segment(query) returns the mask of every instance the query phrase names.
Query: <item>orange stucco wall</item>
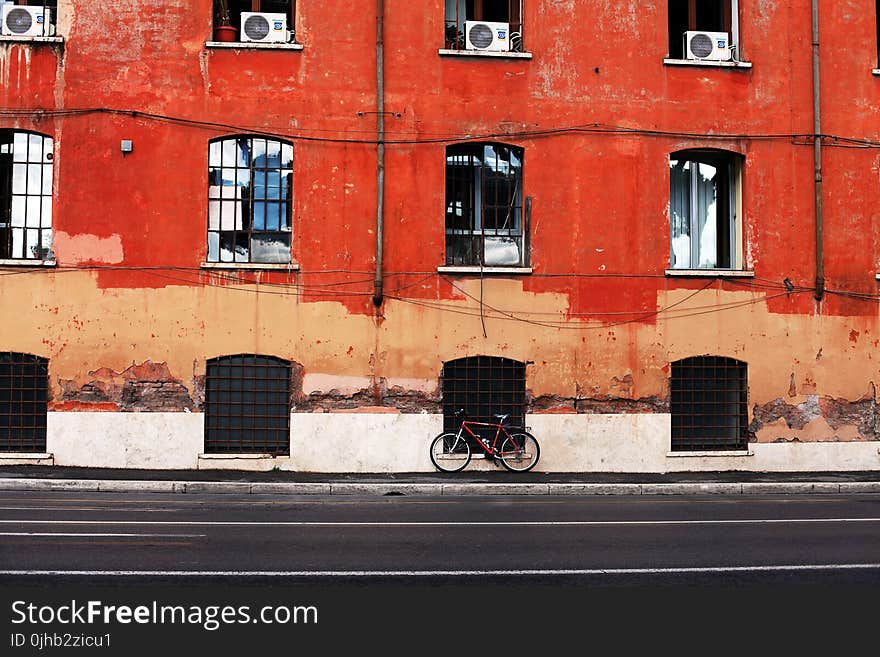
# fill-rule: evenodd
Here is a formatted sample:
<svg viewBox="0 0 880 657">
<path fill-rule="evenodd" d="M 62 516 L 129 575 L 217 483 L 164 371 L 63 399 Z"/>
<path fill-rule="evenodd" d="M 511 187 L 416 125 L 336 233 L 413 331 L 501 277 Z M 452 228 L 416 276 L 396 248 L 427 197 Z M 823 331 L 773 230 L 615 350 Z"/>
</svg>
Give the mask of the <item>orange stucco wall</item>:
<svg viewBox="0 0 880 657">
<path fill-rule="evenodd" d="M 302 396 L 371 391 L 370 403 L 394 405 L 389 389 L 436 402 L 438 371 L 446 359 L 482 353 L 529 360 L 528 388 L 538 410 L 574 410 L 578 399 L 591 399 L 613 411 L 664 407 L 671 361 L 700 353 L 732 356 L 749 363 L 749 400 L 756 440 L 838 440 L 878 438 L 868 417 L 876 402 L 880 249 L 880 150 L 843 140 L 880 141 L 875 3 L 821 1 L 822 132 L 834 136 L 823 150 L 826 296 L 815 301 L 813 146 L 812 123 L 810 12 L 802 1 L 740 1 L 741 56 L 751 69 L 664 65 L 668 48 L 665 1 L 560 0 L 524 3 L 524 38 L 531 60 L 442 56 L 443 2 L 386 1 L 385 46 L 386 169 L 385 206 L 385 302 L 378 311 L 371 302 L 376 251 L 376 132 L 375 3 L 299 1 L 295 29 L 302 51 L 208 49 L 211 21 L 209 0 L 132 1 L 107 10 L 99 3 L 71 0 L 59 9 L 60 44 L 0 42 L 0 127 L 37 131 L 55 137 L 55 269 L 4 269 L 0 299 L 0 348 L 48 356 L 56 409 L 120 407 L 82 392 L 145 373 L 180 385 L 169 406 L 197 408 L 205 359 L 228 353 L 253 352 L 281 355 L 302 365 Z M 255 130 L 294 142 L 293 258 L 299 271 L 226 273 L 199 269 L 206 257 L 207 143 L 215 137 Z M 437 274 L 444 259 L 444 155 L 447 144 L 485 135 L 525 148 L 524 193 L 532 198 L 530 276 L 480 278 Z M 755 276 L 733 280 L 669 277 L 669 153 L 695 147 L 723 148 L 743 155 L 742 214 L 744 264 Z M 781 427 L 782 410 L 804 413 L 805 422 Z M 805 411 L 814 397 L 825 404 L 822 418 Z M 132 139 L 133 153 L 121 154 L 120 139 Z"/>
</svg>

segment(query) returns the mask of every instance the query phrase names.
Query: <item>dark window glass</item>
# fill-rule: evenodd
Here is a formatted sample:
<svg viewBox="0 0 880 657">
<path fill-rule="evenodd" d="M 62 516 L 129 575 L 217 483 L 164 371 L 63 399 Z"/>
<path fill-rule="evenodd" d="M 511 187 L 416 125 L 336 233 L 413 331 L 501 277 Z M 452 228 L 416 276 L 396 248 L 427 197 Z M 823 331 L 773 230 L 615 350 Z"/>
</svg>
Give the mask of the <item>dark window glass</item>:
<svg viewBox="0 0 880 657">
<path fill-rule="evenodd" d="M 714 356 L 702 356 L 683 359 L 672 363 L 671 392 L 672 451 L 743 450 L 748 447 L 747 418 L 747 364 L 734 359 Z"/>
<path fill-rule="evenodd" d="M 46 436 L 48 396 L 48 359 L 26 354 L 3 352 L 0 356 L 0 451 L 15 452 L 42 453 L 46 451 Z"/>
<path fill-rule="evenodd" d="M 217 358 L 207 361 L 205 391 L 205 453 L 267 453 L 275 455 L 289 455 L 290 402 L 290 362 L 273 357 L 254 355 L 237 355 Z"/>
</svg>

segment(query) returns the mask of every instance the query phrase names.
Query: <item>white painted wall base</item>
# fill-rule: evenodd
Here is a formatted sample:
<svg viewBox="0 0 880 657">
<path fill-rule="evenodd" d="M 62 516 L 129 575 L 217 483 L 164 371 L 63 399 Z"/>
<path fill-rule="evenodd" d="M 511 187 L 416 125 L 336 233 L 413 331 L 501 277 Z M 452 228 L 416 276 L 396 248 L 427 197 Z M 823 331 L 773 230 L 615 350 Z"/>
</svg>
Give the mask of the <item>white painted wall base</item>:
<svg viewBox="0 0 880 657">
<path fill-rule="evenodd" d="M 296 413 L 291 416 L 291 455 L 275 458 L 265 455 L 205 455 L 203 443 L 204 415 L 199 413 L 126 413 L 52 412 L 48 418 L 47 451 L 57 465 L 113 468 L 279 470 L 340 473 L 434 472 L 427 453 L 430 441 L 442 429 L 442 416 L 435 414 L 362 413 Z M 535 414 L 526 418 L 542 449 L 537 472 L 594 472 L 647 473 L 716 471 L 814 471 L 880 470 L 879 442 L 834 442 L 751 444 L 747 453 L 687 455 L 670 454 L 670 416 L 666 414 Z M 490 460 L 474 459 L 468 470 L 502 470 L 500 465 Z"/>
</svg>

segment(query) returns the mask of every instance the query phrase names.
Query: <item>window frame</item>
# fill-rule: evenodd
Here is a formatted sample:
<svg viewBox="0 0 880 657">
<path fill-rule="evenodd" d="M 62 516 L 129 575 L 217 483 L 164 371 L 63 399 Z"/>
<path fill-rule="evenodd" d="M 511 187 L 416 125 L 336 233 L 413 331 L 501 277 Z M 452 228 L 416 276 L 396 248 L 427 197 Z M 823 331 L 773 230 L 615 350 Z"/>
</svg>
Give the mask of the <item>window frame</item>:
<svg viewBox="0 0 880 657">
<path fill-rule="evenodd" d="M 289 6 L 287 10 L 281 12 L 262 9 L 264 2 L 272 2 L 272 0 L 227 0 L 228 5 L 235 3 L 243 8 L 236 8 L 229 7 L 228 25 L 235 28 L 237 39 L 230 42 L 235 44 L 256 45 L 279 48 L 290 47 L 296 40 L 295 24 L 297 4 L 297 0 L 289 0 Z M 285 42 L 266 43 L 254 42 L 246 42 L 242 40 L 240 32 L 241 24 L 240 16 L 242 12 L 285 13 L 287 17 L 287 29 L 290 33 L 290 38 Z M 214 7 L 212 15 L 212 25 L 214 29 L 225 24 L 221 17 L 223 12 L 217 0 L 214 0 Z M 244 8 L 247 4 L 251 4 L 249 8 Z"/>
<path fill-rule="evenodd" d="M 292 362 L 275 356 L 259 354 L 235 354 L 215 357 L 206 361 L 204 392 L 204 453 L 209 455 L 224 454 L 235 455 L 242 454 L 267 453 L 273 456 L 286 456 L 290 454 L 290 426 L 292 379 Z M 284 402 L 256 401 L 253 397 L 262 393 L 267 396 L 284 396 Z M 268 381 L 284 384 L 274 387 L 264 384 L 263 389 L 247 389 L 248 381 L 257 385 Z M 277 426 L 257 426 L 261 419 L 273 421 Z M 266 377 L 266 373 L 283 372 L 283 378 Z M 259 407 L 268 412 L 258 414 L 253 411 Z M 228 372 L 241 373 L 239 377 L 227 376 Z"/>
<path fill-rule="evenodd" d="M 39 132 L 11 128 L 0 130 L 0 158 L 8 158 L 7 165 L 0 165 L 0 262 L 5 265 L 39 265 L 54 264 L 55 258 L 53 249 L 54 225 L 55 144 L 53 137 Z M 35 138 L 42 142 L 36 147 L 40 160 L 32 159 Z M 39 178 L 36 184 L 32 184 L 33 167 L 39 167 Z M 19 256 L 16 251 L 15 236 L 17 231 L 21 232 Z M 15 146 L 24 140 L 25 153 L 19 155 Z M 36 242 L 28 242 L 30 233 L 36 233 Z M 21 171 L 23 166 L 24 180 L 19 176 L 17 181 L 16 170 Z M 16 208 L 20 216 L 21 225 L 16 226 Z M 34 213 L 38 214 L 35 226 L 31 220 Z"/>
<path fill-rule="evenodd" d="M 227 135 L 210 140 L 208 144 L 208 205 L 207 220 L 206 261 L 204 265 L 209 267 L 238 266 L 244 267 L 293 268 L 293 196 L 294 146 L 292 142 L 278 138 L 262 135 L 241 134 Z M 253 237 L 259 235 L 287 235 L 288 246 L 285 260 L 255 259 L 253 252 Z M 268 153 L 269 143 L 278 144 L 279 167 L 258 167 L 254 165 L 254 144 L 257 140 L 264 142 Z M 255 196 L 255 174 L 262 173 L 266 176 L 267 184 L 263 186 L 269 189 L 268 176 L 277 171 L 279 193 L 278 197 L 270 197 L 267 190 L 262 199 Z M 251 154 L 247 168 L 238 164 L 238 142 L 247 139 Z M 247 259 L 238 259 L 236 251 L 237 237 L 243 233 L 248 236 Z M 223 233 L 233 233 L 232 260 L 223 260 Z M 278 230 L 268 229 L 268 208 L 274 204 L 279 205 Z M 224 187 L 249 190 L 246 207 L 238 203 L 245 201 L 244 194 L 239 199 L 237 190 L 231 199 L 224 195 Z M 264 204 L 263 228 L 259 230 L 254 229 L 256 204 Z M 233 228 L 224 230 L 224 215 L 229 203 L 233 204 Z M 227 166 L 225 143 L 232 143 L 237 159 L 231 166 Z M 223 170 L 234 170 L 234 185 L 225 185 Z M 238 185 L 240 171 L 248 171 L 248 185 Z M 216 236 L 216 258 L 212 256 L 212 234 Z M 289 167 L 284 166 L 285 148 L 290 152 Z M 221 158 L 219 164 L 215 164 L 215 146 Z M 239 221 L 243 226 L 248 221 L 249 227 L 238 228 Z M 219 179 L 220 185 L 213 184 Z M 216 222 L 214 213 L 216 207 Z"/>
<path fill-rule="evenodd" d="M 445 153 L 445 197 L 444 220 L 445 248 L 444 267 L 463 267 L 496 268 L 500 270 L 513 270 L 529 268 L 530 260 L 529 216 L 530 200 L 524 193 L 524 147 L 499 142 L 465 142 L 447 146 Z M 487 181 L 491 182 L 492 178 L 489 174 L 500 171 L 498 167 L 493 170 L 485 164 L 488 148 L 495 152 L 495 162 L 506 161 L 510 168 L 513 157 L 518 160 L 518 168 L 513 177 L 514 188 L 506 203 L 501 205 L 496 186 L 495 204 L 487 200 L 491 196 L 487 191 Z M 517 246 L 519 258 L 517 263 L 500 263 L 486 262 L 486 238 L 511 238 Z M 506 207 L 513 220 L 510 228 L 486 228 L 486 218 L 494 209 L 497 223 L 498 210 Z M 472 169 L 472 173 L 458 176 L 454 160 L 460 158 L 470 161 L 463 166 Z M 457 239 L 462 245 L 469 239 L 471 243 L 470 247 L 464 246 L 462 255 L 458 255 L 450 245 Z M 507 160 L 497 156 L 499 149 L 509 150 Z M 455 215 L 460 217 L 459 222 L 468 226 L 456 225 Z M 460 204 L 460 214 L 456 211 Z"/>
<path fill-rule="evenodd" d="M 487 5 L 493 0 L 444 0 L 444 26 L 443 39 L 444 47 L 440 52 L 446 54 L 452 52 L 467 51 L 465 37 L 463 29 L 465 21 L 489 21 L 483 17 L 488 11 Z M 476 54 L 502 56 L 506 54 L 521 54 L 525 53 L 523 24 L 524 0 L 506 0 L 508 6 L 507 13 L 508 21 L 491 21 L 489 22 L 507 22 L 509 26 L 509 40 L 510 48 L 508 52 L 490 53 L 476 51 Z M 468 4 L 472 5 L 473 18 L 468 18 Z"/>
<path fill-rule="evenodd" d="M 690 272 L 743 272 L 744 263 L 743 224 L 742 212 L 743 174 L 745 159 L 740 153 L 720 149 L 696 148 L 676 151 L 669 154 L 667 161 L 669 172 L 669 204 L 668 208 L 669 242 L 669 269 L 665 272 L 672 275 Z M 673 224 L 676 220 L 673 199 L 676 194 L 672 165 L 672 161 L 682 161 L 690 165 L 691 172 L 696 164 L 706 164 L 723 170 L 727 200 L 723 206 L 726 216 L 720 217 L 717 211 L 715 216 L 716 266 L 699 266 L 700 240 L 692 237 L 699 234 L 699 217 L 693 208 L 697 205 L 698 183 L 696 176 L 689 176 L 687 193 L 688 209 L 689 266 L 677 265 L 673 243 L 675 237 Z M 717 249 L 722 221 L 726 222 L 728 266 L 719 266 L 720 257 Z M 719 185 L 715 185 L 716 198 Z"/>
<path fill-rule="evenodd" d="M 48 368 L 49 359 L 31 354 L 16 352 L 0 352 L 0 411 L 8 410 L 4 413 L 0 412 L 0 457 L 5 453 L 45 453 L 47 449 L 47 427 L 48 405 L 50 393 Z M 15 381 L 23 382 L 30 379 L 32 387 L 15 387 Z M 28 392 L 32 393 L 33 399 L 25 399 Z M 25 412 L 25 405 L 31 405 L 30 412 Z M 30 437 L 23 436 L 27 431 L 32 432 Z M 8 391 L 9 399 L 3 398 Z"/>
<path fill-rule="evenodd" d="M 741 42 L 739 11 L 739 0 L 719 0 L 723 3 L 722 12 L 723 30 L 711 30 L 697 26 L 697 13 L 696 8 L 698 0 L 681 0 L 687 3 L 687 20 L 685 31 L 723 31 L 729 34 L 731 53 L 731 61 L 718 61 L 690 60 L 686 59 L 683 47 L 683 33 L 675 36 L 673 32 L 673 5 L 671 1 L 667 3 L 668 54 L 665 63 L 684 63 L 708 66 L 750 66 L 744 61 Z"/>
<path fill-rule="evenodd" d="M 748 364 L 727 356 L 703 355 L 684 358 L 671 363 L 670 380 L 671 452 L 679 453 L 698 452 L 739 452 L 748 450 Z M 718 434 L 724 431 L 735 433 L 732 437 Z M 684 376 L 695 372 L 706 376 Z M 705 409 L 721 411 L 716 413 L 706 413 Z M 704 411 L 699 414 L 695 409 Z"/>
</svg>

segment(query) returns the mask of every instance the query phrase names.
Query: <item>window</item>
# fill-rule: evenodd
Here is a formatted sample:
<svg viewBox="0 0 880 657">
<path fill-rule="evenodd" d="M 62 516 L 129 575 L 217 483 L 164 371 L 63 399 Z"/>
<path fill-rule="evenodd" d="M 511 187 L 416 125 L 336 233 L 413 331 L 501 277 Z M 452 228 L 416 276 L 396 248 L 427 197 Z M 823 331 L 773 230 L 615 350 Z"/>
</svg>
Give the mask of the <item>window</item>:
<svg viewBox="0 0 880 657">
<path fill-rule="evenodd" d="M 214 141 L 210 143 L 208 183 L 208 261 L 238 263 L 291 263 L 292 168 L 294 148 L 288 143 L 260 137 L 238 136 Z"/>
<path fill-rule="evenodd" d="M 46 451 L 46 438 L 48 391 L 48 360 L 43 358 L 27 354 L 4 352 L 0 354 L 0 451 L 11 452 L 42 453 Z"/>
<path fill-rule="evenodd" d="M 269 356 L 251 355 L 238 355 L 214 358 L 207 362 L 205 385 L 205 453 L 267 453 L 275 455 L 289 454 L 291 368 L 288 361 Z"/>
<path fill-rule="evenodd" d="M 214 19 L 215 35 L 217 34 L 216 28 L 222 26 L 231 26 L 237 34 L 241 28 L 241 12 L 255 12 L 277 14 L 283 14 L 286 18 L 287 25 L 286 30 L 291 34 L 284 36 L 284 41 L 293 41 L 295 26 L 294 21 L 296 4 L 296 0 L 214 0 Z M 226 40 L 221 37 L 214 37 L 216 41 Z M 235 36 L 231 40 L 236 41 Z"/>
<path fill-rule="evenodd" d="M 474 356 L 445 362 L 441 375 L 444 424 L 444 431 L 457 431 L 459 423 L 454 414 L 460 409 L 465 409 L 468 418 L 475 421 L 495 422 L 494 414 L 510 414 L 508 423 L 514 426 L 524 426 L 526 402 L 525 373 L 526 363 L 500 357 Z"/>
<path fill-rule="evenodd" d="M 527 236 L 523 228 L 522 183 L 523 149 L 506 145 L 473 143 L 447 147 L 446 163 L 446 264 L 453 266 L 527 266 Z"/>
<path fill-rule="evenodd" d="M 747 364 L 734 359 L 716 356 L 700 356 L 685 359 L 672 363 L 671 380 L 672 451 L 745 450 L 748 443 L 747 424 Z"/>
<path fill-rule="evenodd" d="M 738 220 L 740 201 L 740 186 L 742 158 L 734 153 L 707 150 L 703 151 L 684 151 L 672 154 L 669 161 L 670 173 L 671 267 L 675 269 L 742 269 L 741 226 Z"/>
<path fill-rule="evenodd" d="M 39 134 L 21 131 L 0 130 L 0 259 L 24 261 L 46 261 L 54 259 L 52 242 L 53 139 Z"/>
<path fill-rule="evenodd" d="M 8 17 L 7 23 L 2 31 L 5 36 L 33 36 L 46 37 L 55 35 L 55 27 L 57 19 L 57 0 L 0 0 L 0 11 L 6 5 L 16 5 L 33 7 L 43 10 L 36 13 L 27 11 L 15 12 Z M 0 14 L 0 23 L 3 19 Z"/>
<path fill-rule="evenodd" d="M 465 21 L 480 21 L 505 23 L 509 25 L 509 42 L 511 51 L 523 52 L 522 9 L 522 0 L 445 0 L 445 47 L 449 49 L 456 49 L 461 50 L 466 48 L 465 33 Z"/>
<path fill-rule="evenodd" d="M 737 0 L 668 0 L 669 54 L 670 59 L 685 59 L 684 32 L 689 31 L 724 32 L 728 33 L 732 50 L 732 59 L 738 60 L 738 13 Z"/>
</svg>

